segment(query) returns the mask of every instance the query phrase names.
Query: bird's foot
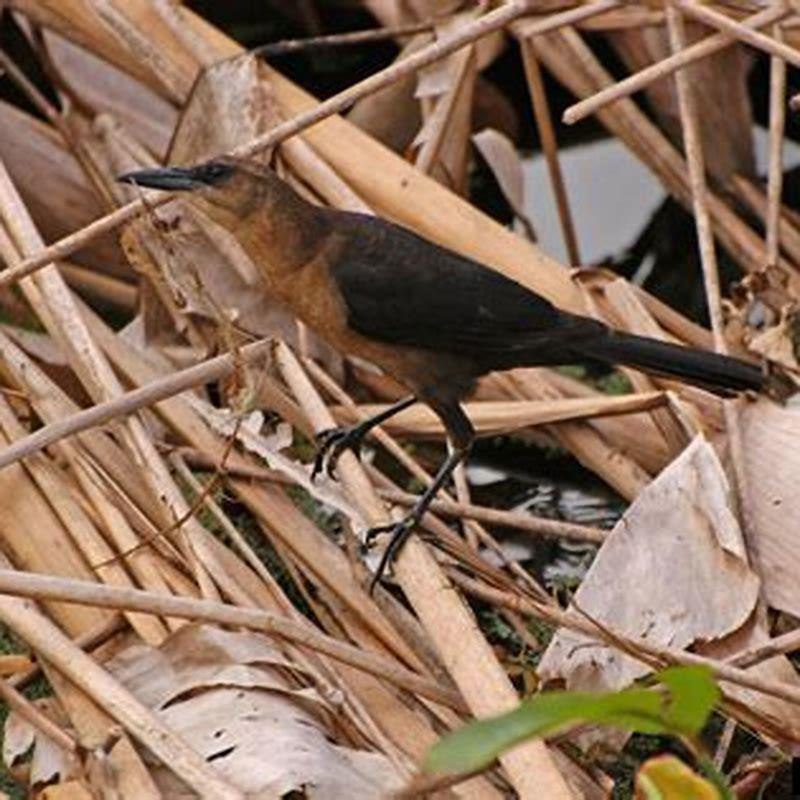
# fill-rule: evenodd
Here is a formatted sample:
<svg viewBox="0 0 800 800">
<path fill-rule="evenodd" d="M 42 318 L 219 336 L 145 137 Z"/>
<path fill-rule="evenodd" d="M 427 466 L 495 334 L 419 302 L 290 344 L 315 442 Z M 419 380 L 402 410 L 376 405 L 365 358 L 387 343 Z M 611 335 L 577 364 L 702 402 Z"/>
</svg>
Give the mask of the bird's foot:
<svg viewBox="0 0 800 800">
<path fill-rule="evenodd" d="M 348 427 L 337 427 L 320 432 L 316 437 L 318 449 L 315 459 L 311 477 L 312 483 L 323 470 L 331 477 L 335 477 L 337 464 L 342 454 L 348 450 L 359 456 L 364 435 L 364 431 L 359 425 Z"/>
<path fill-rule="evenodd" d="M 387 569 L 399 553 L 405 543 L 408 539 L 419 522 L 419 515 L 412 512 L 402 519 L 398 521 L 370 528 L 365 535 L 364 547 L 365 551 L 370 548 L 378 536 L 386 533 L 390 534 L 390 538 L 374 574 L 370 582 L 369 591 L 371 595 L 376 585 L 381 581 Z"/>
</svg>

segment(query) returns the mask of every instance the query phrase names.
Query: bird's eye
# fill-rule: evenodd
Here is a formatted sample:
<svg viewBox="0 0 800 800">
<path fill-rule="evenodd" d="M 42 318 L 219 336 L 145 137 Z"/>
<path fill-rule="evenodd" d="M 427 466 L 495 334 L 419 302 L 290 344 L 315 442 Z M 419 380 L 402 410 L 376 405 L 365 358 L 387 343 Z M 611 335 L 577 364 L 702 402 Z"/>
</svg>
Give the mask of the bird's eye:
<svg viewBox="0 0 800 800">
<path fill-rule="evenodd" d="M 212 162 L 204 166 L 202 170 L 201 180 L 208 184 L 214 184 L 222 180 L 233 172 L 232 167 L 226 164 L 217 162 Z"/>
</svg>

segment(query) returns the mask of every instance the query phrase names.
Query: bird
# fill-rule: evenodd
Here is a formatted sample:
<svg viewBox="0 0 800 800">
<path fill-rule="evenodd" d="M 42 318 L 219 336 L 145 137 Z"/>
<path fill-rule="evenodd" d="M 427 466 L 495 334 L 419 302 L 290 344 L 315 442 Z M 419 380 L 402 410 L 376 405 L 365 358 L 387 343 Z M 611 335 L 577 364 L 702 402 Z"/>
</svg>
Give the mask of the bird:
<svg viewBox="0 0 800 800">
<path fill-rule="evenodd" d="M 452 447 L 432 481 L 403 519 L 369 529 L 364 542 L 370 543 L 383 532 L 391 535 L 370 585 L 374 588 L 459 463 L 467 459 L 476 433 L 461 403 L 484 373 L 518 367 L 553 366 L 590 362 L 626 366 L 693 384 L 725 397 L 747 391 L 786 393 L 760 366 L 735 358 L 616 330 L 598 320 L 559 309 L 546 298 L 497 271 L 382 218 L 317 205 L 305 199 L 267 165 L 259 161 L 224 156 L 187 167 L 172 166 L 139 170 L 119 175 L 118 181 L 146 188 L 186 193 L 188 200 L 235 237 L 258 269 L 265 290 L 339 351 L 372 362 L 407 387 L 409 395 L 368 420 L 319 433 L 313 476 L 325 469 L 333 477 L 340 455 L 349 449 L 357 455 L 368 431 L 417 402 L 427 404 L 442 422 Z"/>
</svg>

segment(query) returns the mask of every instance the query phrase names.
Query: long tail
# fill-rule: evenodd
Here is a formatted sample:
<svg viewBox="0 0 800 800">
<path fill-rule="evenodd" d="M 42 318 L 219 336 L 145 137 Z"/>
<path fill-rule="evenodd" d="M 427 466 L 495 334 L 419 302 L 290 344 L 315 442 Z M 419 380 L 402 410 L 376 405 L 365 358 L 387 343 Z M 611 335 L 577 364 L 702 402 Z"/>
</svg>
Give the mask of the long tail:
<svg viewBox="0 0 800 800">
<path fill-rule="evenodd" d="M 606 335 L 580 344 L 582 354 L 605 362 L 639 368 L 647 372 L 676 378 L 696 385 L 723 396 L 746 390 L 760 391 L 770 389 L 770 378 L 758 366 L 730 357 L 706 351 L 665 343 L 658 340 L 620 332 L 611 331 Z"/>
</svg>

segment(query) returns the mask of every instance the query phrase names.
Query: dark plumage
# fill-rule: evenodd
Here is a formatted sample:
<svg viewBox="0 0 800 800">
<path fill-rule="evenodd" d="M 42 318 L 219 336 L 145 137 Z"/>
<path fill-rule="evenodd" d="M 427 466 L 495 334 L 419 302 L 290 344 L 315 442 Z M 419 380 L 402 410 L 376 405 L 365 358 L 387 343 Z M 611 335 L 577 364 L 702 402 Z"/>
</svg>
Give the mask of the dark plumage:
<svg viewBox="0 0 800 800">
<path fill-rule="evenodd" d="M 756 366 L 736 359 L 616 331 L 598 321 L 559 310 L 546 299 L 492 269 L 435 244 L 403 228 L 377 218 L 312 206 L 265 166 L 225 158 L 189 169 L 173 168 L 140 171 L 121 178 L 147 187 L 191 191 L 190 197 L 206 213 L 233 233 L 261 270 L 267 289 L 336 347 L 374 362 L 408 386 L 412 396 L 375 418 L 353 427 L 324 433 L 315 472 L 320 470 L 327 453 L 329 473 L 345 448 L 357 451 L 366 431 L 417 400 L 427 403 L 441 417 L 454 448 L 431 485 L 403 522 L 385 528 L 393 533 L 377 577 L 419 520 L 458 462 L 466 457 L 475 434 L 459 403 L 479 376 L 490 371 L 525 366 L 569 364 L 588 360 L 630 366 L 699 385 L 723 395 L 772 387 L 771 380 Z"/>
</svg>

